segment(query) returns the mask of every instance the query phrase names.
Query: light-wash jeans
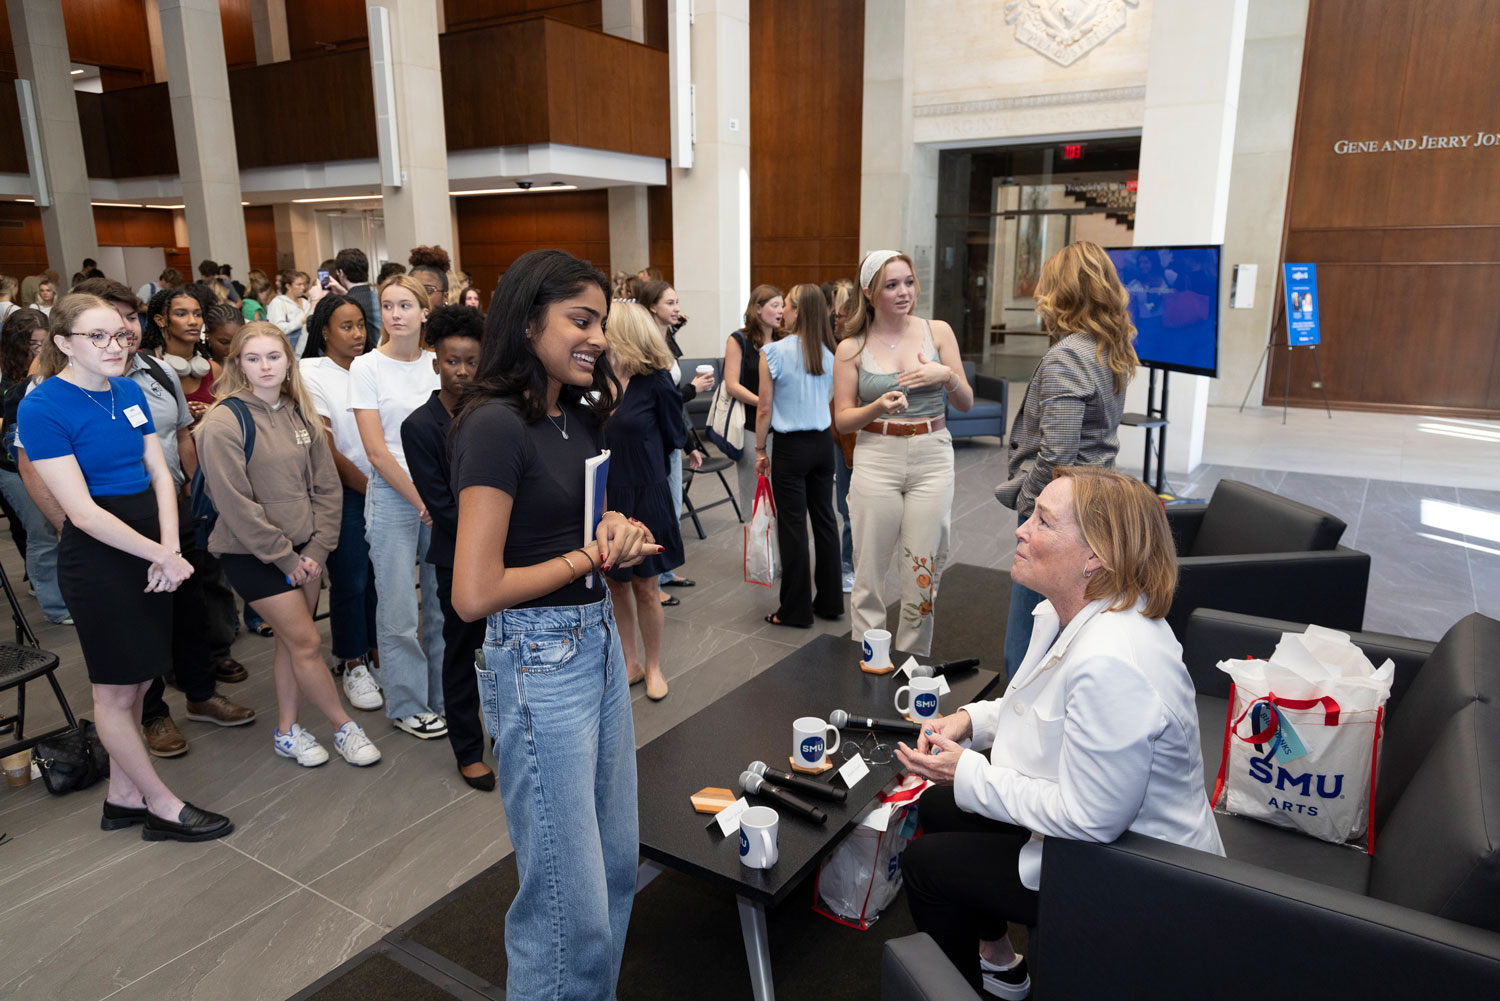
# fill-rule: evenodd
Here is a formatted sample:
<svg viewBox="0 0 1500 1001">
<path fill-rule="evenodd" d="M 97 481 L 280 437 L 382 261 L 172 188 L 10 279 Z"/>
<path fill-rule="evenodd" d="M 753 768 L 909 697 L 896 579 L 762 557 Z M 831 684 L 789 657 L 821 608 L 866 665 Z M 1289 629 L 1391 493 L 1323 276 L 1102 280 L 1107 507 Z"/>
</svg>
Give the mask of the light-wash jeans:
<svg viewBox="0 0 1500 1001">
<path fill-rule="evenodd" d="M 1043 595 L 1013 581 L 1006 630 L 1004 636 L 1004 661 L 1007 678 L 1013 678 L 1024 660 L 1029 647 L 1034 624 L 1033 610 L 1044 600 Z M 1024 524 L 1026 518 L 1018 515 L 1018 524 Z"/>
<path fill-rule="evenodd" d="M 45 618 L 53 622 L 63 621 L 69 614 L 58 585 L 57 556 L 58 535 L 25 490 L 19 473 L 0 469 L 0 491 L 21 520 L 27 535 L 25 566 Z"/>
<path fill-rule="evenodd" d="M 493 742 L 503 806 L 517 861 L 519 887 L 506 916 L 507 998 L 594 1001 L 614 998 L 634 894 L 639 847 L 634 727 L 624 658 L 607 589 L 596 604 L 512 609 L 488 616 L 483 667 L 476 668 L 482 717 Z"/>
<path fill-rule="evenodd" d="M 680 521 L 683 507 L 683 451 L 679 449 L 672 452 L 669 465 L 669 488 L 673 502 L 672 509 Z M 676 578 L 676 574 L 669 570 L 659 575 L 659 584 L 664 584 Z"/>
<path fill-rule="evenodd" d="M 441 609 L 436 593 L 436 568 L 423 561 L 430 539 L 430 527 L 422 524 L 417 510 L 377 474 L 371 476 L 365 498 L 365 524 L 378 595 L 377 644 L 381 663 L 377 679 L 385 693 L 387 718 L 396 719 L 422 712 L 444 714 L 442 679 L 443 642 Z M 420 560 L 420 639 L 418 634 L 419 610 L 415 584 Z"/>
</svg>

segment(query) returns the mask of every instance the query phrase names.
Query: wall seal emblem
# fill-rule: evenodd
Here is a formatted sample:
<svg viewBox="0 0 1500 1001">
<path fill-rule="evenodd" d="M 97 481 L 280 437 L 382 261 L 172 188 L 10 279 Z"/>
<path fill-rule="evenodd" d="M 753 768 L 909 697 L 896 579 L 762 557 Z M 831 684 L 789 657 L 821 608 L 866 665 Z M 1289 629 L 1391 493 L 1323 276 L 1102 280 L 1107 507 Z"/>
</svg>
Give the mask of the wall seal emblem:
<svg viewBox="0 0 1500 1001">
<path fill-rule="evenodd" d="M 1007 0 L 1005 22 L 1016 25 L 1016 40 L 1042 54 L 1062 66 L 1069 66 L 1117 33 L 1126 25 L 1126 7 L 1137 7 L 1140 0 Z"/>
</svg>

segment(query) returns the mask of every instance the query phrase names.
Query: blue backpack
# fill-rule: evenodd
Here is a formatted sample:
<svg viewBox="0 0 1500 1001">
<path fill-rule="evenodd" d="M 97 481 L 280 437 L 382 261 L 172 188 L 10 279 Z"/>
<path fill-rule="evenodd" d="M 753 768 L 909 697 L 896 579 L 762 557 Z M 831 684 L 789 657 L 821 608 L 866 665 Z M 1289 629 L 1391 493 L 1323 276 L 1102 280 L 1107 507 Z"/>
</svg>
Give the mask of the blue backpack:
<svg viewBox="0 0 1500 1001">
<path fill-rule="evenodd" d="M 218 511 L 207 491 L 201 461 L 192 478 L 190 488 L 190 511 L 193 521 L 197 547 L 202 552 L 208 552 L 208 541 L 217 523 Z M 247 404 L 240 399 L 229 397 L 222 401 L 222 405 L 232 411 L 239 422 L 243 438 L 244 457 L 247 464 L 253 455 L 256 431 L 253 419 Z"/>
</svg>

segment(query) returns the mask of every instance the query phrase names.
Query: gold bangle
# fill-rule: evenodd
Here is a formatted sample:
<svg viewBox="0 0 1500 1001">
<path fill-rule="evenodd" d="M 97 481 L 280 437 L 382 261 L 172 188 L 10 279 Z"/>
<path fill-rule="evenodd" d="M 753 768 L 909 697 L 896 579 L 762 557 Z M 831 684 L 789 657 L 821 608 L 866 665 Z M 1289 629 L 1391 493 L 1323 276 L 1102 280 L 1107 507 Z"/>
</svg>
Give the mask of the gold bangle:
<svg viewBox="0 0 1500 1001">
<path fill-rule="evenodd" d="M 569 566 L 571 575 L 570 582 L 578 579 L 578 572 L 575 565 L 572 563 L 567 554 L 560 554 L 558 558 L 563 559 L 565 563 Z"/>
</svg>

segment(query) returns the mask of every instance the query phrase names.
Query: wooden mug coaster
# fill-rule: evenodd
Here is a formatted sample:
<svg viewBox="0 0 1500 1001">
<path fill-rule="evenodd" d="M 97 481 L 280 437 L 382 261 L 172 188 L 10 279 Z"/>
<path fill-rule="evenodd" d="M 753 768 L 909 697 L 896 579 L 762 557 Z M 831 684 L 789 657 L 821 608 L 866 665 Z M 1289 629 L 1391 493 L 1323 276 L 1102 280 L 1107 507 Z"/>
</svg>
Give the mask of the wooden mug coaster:
<svg viewBox="0 0 1500 1001">
<path fill-rule="evenodd" d="M 690 798 L 695 812 L 706 814 L 716 814 L 735 803 L 737 797 L 730 789 L 719 787 L 706 787 L 693 794 Z"/>
<path fill-rule="evenodd" d="M 902 717 L 909 722 L 920 725 L 923 723 L 932 722 L 943 718 L 945 714 L 938 713 L 931 717 L 926 719 L 918 719 L 913 717 L 909 714 L 903 712 Z"/>
<path fill-rule="evenodd" d="M 895 671 L 896 668 L 893 662 L 889 662 L 885 668 L 881 669 L 877 669 L 873 668 L 863 661 L 861 661 L 859 667 L 865 673 L 875 675 L 887 675 Z"/>
<path fill-rule="evenodd" d="M 789 760 L 790 766 L 793 772 L 811 775 L 818 775 L 830 770 L 834 767 L 831 761 L 828 760 L 826 756 L 822 765 L 817 767 L 810 768 L 799 764 L 793 757 L 789 756 Z"/>
</svg>

